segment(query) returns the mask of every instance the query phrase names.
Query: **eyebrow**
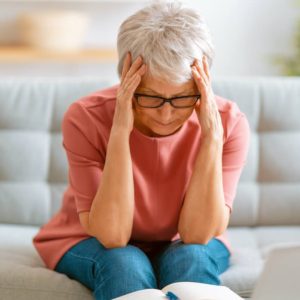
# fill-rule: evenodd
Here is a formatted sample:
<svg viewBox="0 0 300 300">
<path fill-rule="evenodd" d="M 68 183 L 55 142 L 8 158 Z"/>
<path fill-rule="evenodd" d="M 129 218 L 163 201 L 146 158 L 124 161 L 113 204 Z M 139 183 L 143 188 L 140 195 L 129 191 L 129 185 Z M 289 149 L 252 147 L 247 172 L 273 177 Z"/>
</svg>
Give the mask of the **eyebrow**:
<svg viewBox="0 0 300 300">
<path fill-rule="evenodd" d="M 172 95 L 172 97 L 176 97 L 177 96 L 182 95 L 189 92 L 194 92 L 194 90 L 189 89 L 187 90 L 186 90 L 182 92 L 175 94 Z M 153 90 L 149 88 L 141 88 L 141 90 L 146 92 L 149 91 L 153 92 L 155 95 L 160 96 L 161 96 L 160 94 Z"/>
</svg>

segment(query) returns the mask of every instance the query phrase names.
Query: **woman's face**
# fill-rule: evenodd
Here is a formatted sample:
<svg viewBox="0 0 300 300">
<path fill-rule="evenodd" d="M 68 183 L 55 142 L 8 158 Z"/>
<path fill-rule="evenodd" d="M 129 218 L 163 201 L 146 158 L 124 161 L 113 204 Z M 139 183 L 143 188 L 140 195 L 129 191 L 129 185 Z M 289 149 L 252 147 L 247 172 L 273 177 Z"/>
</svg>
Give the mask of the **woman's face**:
<svg viewBox="0 0 300 300">
<path fill-rule="evenodd" d="M 135 127 L 146 135 L 155 137 L 171 135 L 180 129 L 183 124 L 189 117 L 192 113 L 195 107 L 187 108 L 174 108 L 170 103 L 166 103 L 162 106 L 157 108 L 145 108 L 138 106 L 135 100 L 133 100 L 134 126 Z M 141 82 L 135 92 L 140 94 L 160 96 L 167 98 L 179 96 L 196 95 L 200 93 L 198 92 L 193 78 L 184 84 L 176 85 L 164 81 L 160 81 L 151 77 L 151 78 L 145 74 L 142 78 Z"/>
</svg>

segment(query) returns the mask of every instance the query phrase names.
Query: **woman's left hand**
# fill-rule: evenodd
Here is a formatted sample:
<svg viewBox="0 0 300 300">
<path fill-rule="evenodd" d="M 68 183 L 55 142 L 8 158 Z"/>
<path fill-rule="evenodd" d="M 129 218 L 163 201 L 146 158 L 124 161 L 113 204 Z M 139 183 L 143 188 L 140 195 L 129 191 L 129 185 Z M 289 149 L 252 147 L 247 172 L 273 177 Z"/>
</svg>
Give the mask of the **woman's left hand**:
<svg viewBox="0 0 300 300">
<path fill-rule="evenodd" d="M 224 135 L 223 127 L 220 115 L 218 109 L 213 91 L 211 85 L 211 77 L 209 72 L 209 68 L 207 60 L 205 56 L 203 56 L 203 64 L 196 59 L 192 67 L 192 74 L 199 92 L 201 96 L 200 101 L 196 102 L 195 108 L 201 127 L 201 138 L 207 140 L 214 141 L 223 144 L 223 133 Z"/>
</svg>

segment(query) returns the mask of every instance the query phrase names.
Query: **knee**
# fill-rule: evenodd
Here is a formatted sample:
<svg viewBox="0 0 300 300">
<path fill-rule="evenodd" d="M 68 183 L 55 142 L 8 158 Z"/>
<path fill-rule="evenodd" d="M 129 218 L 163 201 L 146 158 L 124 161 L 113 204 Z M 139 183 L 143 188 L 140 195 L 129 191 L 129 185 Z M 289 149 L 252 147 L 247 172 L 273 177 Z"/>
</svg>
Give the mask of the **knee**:
<svg viewBox="0 0 300 300">
<path fill-rule="evenodd" d="M 105 274 L 105 277 L 118 282 L 128 282 L 130 281 L 138 283 L 139 282 L 147 288 L 157 288 L 156 278 L 154 272 L 152 265 L 147 256 L 143 251 L 136 247 L 131 245 L 127 245 L 126 247 L 107 249 L 105 252 L 105 257 L 100 258 L 101 264 L 97 264 L 95 272 L 95 277 L 103 278 L 103 274 Z"/>
<path fill-rule="evenodd" d="M 208 252 L 207 251 L 206 245 L 202 244 L 183 244 L 177 249 L 176 254 L 177 256 L 181 258 L 186 258 L 188 261 L 201 262 L 204 260 L 206 260 Z"/>
<path fill-rule="evenodd" d="M 175 248 L 170 250 L 169 252 L 166 252 L 163 260 L 165 264 L 169 263 L 174 265 L 175 264 L 178 266 L 187 267 L 192 265 L 197 267 L 199 271 L 203 270 L 204 272 L 208 267 L 211 271 L 212 265 L 218 274 L 218 267 L 215 261 L 211 256 L 206 245 L 204 244 L 182 244 Z"/>
<path fill-rule="evenodd" d="M 163 261 L 176 261 L 180 260 L 191 261 L 200 261 L 206 258 L 207 253 L 205 245 L 199 244 L 185 244 L 181 242 L 174 246 L 166 250 L 162 257 Z"/>
<path fill-rule="evenodd" d="M 151 271 L 152 267 L 151 263 L 145 253 L 140 249 L 136 247 L 131 245 L 127 245 L 126 247 L 110 249 L 108 257 L 109 255 L 110 266 L 113 266 L 112 265 L 116 268 L 120 270 L 141 272 L 143 270 Z"/>
<path fill-rule="evenodd" d="M 208 252 L 206 245 L 196 244 L 181 244 L 173 248 L 168 249 L 160 259 L 159 264 L 160 275 L 158 279 L 160 288 L 172 282 L 181 281 L 193 281 L 207 283 L 220 284 L 218 277 L 218 267 L 215 261 Z"/>
<path fill-rule="evenodd" d="M 125 246 L 127 247 L 109 249 L 105 251 L 104 257 L 101 258 L 101 264 L 97 263 L 97 270 L 95 273 L 95 284 L 93 294 L 96 299 L 112 299 L 139 290 L 153 288 L 157 288 L 157 282 L 151 263 L 145 253 L 137 247 L 130 245 Z"/>
</svg>

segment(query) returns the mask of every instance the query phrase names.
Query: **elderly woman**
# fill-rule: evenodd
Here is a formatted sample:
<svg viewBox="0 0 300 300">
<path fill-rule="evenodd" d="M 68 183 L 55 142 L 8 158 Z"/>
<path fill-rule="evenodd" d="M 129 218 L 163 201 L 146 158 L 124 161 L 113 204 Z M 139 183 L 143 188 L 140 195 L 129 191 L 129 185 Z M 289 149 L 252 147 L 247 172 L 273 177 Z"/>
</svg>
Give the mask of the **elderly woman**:
<svg viewBox="0 0 300 300">
<path fill-rule="evenodd" d="M 228 269 L 232 251 L 226 232 L 239 178 L 247 158 L 250 132 L 247 118 L 234 102 L 213 94 L 210 70 L 213 57 L 213 47 L 207 26 L 198 13 L 177 3 L 153 3 L 138 11 L 123 22 L 118 33 L 119 72 L 120 84 L 89 94 L 72 103 L 66 112 L 62 121 L 63 145 L 69 162 L 69 184 L 64 194 L 61 208 L 51 220 L 40 229 L 33 242 L 47 267 L 78 281 L 93 291 L 95 299 L 106 300 L 142 289 L 161 288 L 173 282 L 188 281 L 220 285 L 219 275 Z"/>
</svg>

